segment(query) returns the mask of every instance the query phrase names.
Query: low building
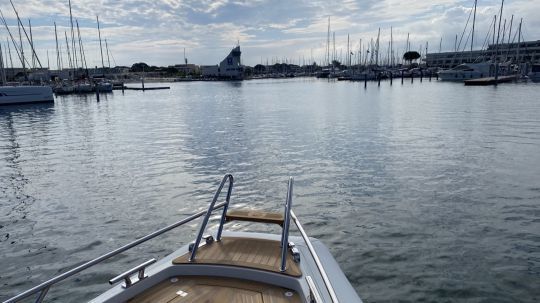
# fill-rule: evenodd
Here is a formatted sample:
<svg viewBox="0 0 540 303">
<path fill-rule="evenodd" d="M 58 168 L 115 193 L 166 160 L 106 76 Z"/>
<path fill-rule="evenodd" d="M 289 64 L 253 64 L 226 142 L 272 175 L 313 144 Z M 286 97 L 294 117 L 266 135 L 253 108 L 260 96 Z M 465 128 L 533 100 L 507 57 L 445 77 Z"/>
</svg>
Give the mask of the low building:
<svg viewBox="0 0 540 303">
<path fill-rule="evenodd" d="M 224 79 L 229 79 L 240 80 L 244 78 L 244 67 L 241 63 L 241 55 L 240 46 L 237 46 L 231 50 L 231 51 L 225 59 L 221 61 L 219 65 L 201 66 L 202 77 L 208 77 Z"/>
<path fill-rule="evenodd" d="M 178 70 L 178 72 L 186 74 L 198 74 L 199 72 L 199 66 L 198 66 L 194 64 L 178 64 L 173 66 L 171 66 Z"/>
<path fill-rule="evenodd" d="M 511 61 L 517 63 L 540 63 L 540 40 L 535 41 L 526 41 L 518 43 L 510 43 L 497 45 L 489 45 L 486 50 L 478 50 L 458 52 L 427 53 L 425 61 L 428 66 L 447 68 L 453 67 L 463 63 L 482 62 L 489 60 L 496 57 L 499 62 L 504 62 Z"/>
</svg>

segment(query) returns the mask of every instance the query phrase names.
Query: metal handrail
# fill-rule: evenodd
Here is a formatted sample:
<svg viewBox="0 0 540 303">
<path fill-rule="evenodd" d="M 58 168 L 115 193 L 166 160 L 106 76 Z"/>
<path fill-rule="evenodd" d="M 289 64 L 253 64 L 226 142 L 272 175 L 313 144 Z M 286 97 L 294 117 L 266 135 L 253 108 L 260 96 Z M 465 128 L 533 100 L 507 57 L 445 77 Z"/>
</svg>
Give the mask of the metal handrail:
<svg viewBox="0 0 540 303">
<path fill-rule="evenodd" d="M 290 222 L 290 216 L 292 204 L 293 187 L 294 179 L 290 176 L 288 183 L 288 187 L 286 199 L 284 219 L 281 242 L 281 260 L 280 271 L 282 272 L 286 271 L 286 257 L 288 246 L 288 241 Z"/>
<path fill-rule="evenodd" d="M 290 212 L 293 220 L 301 234 L 303 239 L 307 246 L 310 253 L 311 254 L 322 277 L 325 285 L 327 289 L 333 303 L 339 303 L 337 296 L 328 276 L 309 238 L 306 233 L 298 219 L 292 210 Z"/>
<path fill-rule="evenodd" d="M 117 249 L 89 261 L 53 278 L 48 280 L 5 301 L 2 303 L 14 303 L 26 298 L 34 294 L 39 293 L 36 303 L 42 302 L 50 287 L 55 284 L 78 273 L 87 269 L 101 262 L 117 255 L 169 231 L 192 221 L 208 213 L 209 212 L 205 210 L 192 215 L 184 219 L 158 230 L 139 239 L 129 243 Z M 212 206 L 213 206 L 212 211 L 228 205 L 230 197 L 230 193 L 232 190 L 232 183 L 233 177 L 229 174 L 224 177 L 224 180 L 229 177 L 231 181 L 230 185 L 229 192 L 227 201 L 214 205 L 216 201 L 213 201 Z M 219 193 L 224 184 L 223 180 L 218 191 Z"/>
<path fill-rule="evenodd" d="M 220 222 L 220 225 L 218 229 L 218 233 L 215 240 L 219 241 L 220 240 L 226 213 L 229 204 L 233 186 L 234 180 L 233 176 L 230 174 L 226 174 L 223 178 L 218 189 L 215 194 L 213 199 L 207 211 L 200 228 L 192 250 L 190 255 L 189 262 L 195 261 L 196 254 L 210 217 L 214 209 L 214 205 L 219 197 L 224 186 L 227 181 L 229 181 L 229 186 L 227 195 L 226 200 L 224 203 L 224 208 Z"/>
</svg>

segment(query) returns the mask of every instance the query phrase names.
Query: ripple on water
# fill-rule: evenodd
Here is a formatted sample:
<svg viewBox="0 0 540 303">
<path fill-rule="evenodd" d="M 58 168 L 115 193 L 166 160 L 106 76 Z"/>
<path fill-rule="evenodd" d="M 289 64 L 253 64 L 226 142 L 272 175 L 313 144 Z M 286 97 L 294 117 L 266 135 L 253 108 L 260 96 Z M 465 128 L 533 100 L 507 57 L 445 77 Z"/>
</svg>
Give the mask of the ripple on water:
<svg viewBox="0 0 540 303">
<path fill-rule="evenodd" d="M 430 82 L 365 88 L 361 84 L 299 79 L 212 83 L 173 83 L 170 90 L 105 95 L 99 104 L 90 96 L 66 96 L 49 105 L 0 107 L 0 236 L 1 300 L 65 270 L 206 207 L 224 173 L 233 173 L 236 181 L 232 199 L 235 206 L 281 210 L 289 174 L 295 177 L 295 208 L 309 234 L 325 242 L 356 289 L 367 302 L 423 301 L 430 302 L 511 302 L 534 302 L 540 300 L 540 237 L 540 188 L 537 180 L 540 172 L 540 103 L 533 101 L 539 85 L 524 84 L 506 85 L 495 88 L 470 88 L 450 83 Z M 108 279 L 150 257 L 161 257 L 194 237 L 197 222 L 98 266 L 52 289 L 49 297 L 62 302 L 87 300 L 108 287 Z M 246 224 L 233 224 L 232 230 L 246 230 Z"/>
</svg>

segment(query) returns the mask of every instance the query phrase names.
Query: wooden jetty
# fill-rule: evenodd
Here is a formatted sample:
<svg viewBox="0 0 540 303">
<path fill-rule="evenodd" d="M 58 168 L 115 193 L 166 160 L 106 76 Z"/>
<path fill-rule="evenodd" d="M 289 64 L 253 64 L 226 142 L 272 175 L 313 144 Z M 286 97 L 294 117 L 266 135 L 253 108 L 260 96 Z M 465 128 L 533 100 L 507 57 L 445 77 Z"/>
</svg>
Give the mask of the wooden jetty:
<svg viewBox="0 0 540 303">
<path fill-rule="evenodd" d="M 171 88 L 167 86 L 161 87 L 129 87 L 125 86 L 124 89 L 127 90 L 137 90 L 141 91 L 152 90 L 158 90 L 169 89 Z"/>
<path fill-rule="evenodd" d="M 496 80 L 495 77 L 486 77 L 482 78 L 465 80 L 464 83 L 467 86 L 482 86 L 493 85 L 501 83 L 513 82 L 513 81 L 517 80 L 517 76 L 515 75 L 512 75 L 508 76 L 499 76 Z"/>
</svg>

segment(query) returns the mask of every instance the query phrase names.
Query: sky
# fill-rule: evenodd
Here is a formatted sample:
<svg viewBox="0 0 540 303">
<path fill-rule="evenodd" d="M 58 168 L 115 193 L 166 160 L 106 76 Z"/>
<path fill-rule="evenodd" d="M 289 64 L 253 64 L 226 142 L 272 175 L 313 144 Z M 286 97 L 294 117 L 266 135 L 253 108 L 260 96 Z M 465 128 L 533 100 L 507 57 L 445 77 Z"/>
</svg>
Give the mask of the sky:
<svg viewBox="0 0 540 303">
<path fill-rule="evenodd" d="M 456 36 L 462 41 L 460 49 L 470 49 L 471 15 L 475 0 L 345 0 L 341 1 L 325 0 L 214 0 L 72 0 L 73 22 L 78 21 L 86 60 L 88 67 L 102 65 L 96 19 L 99 14 L 105 66 L 130 65 L 137 62 L 161 66 L 180 64 L 184 62 L 184 48 L 189 63 L 208 65 L 219 63 L 235 45 L 240 44 L 243 64 L 251 65 L 281 62 L 300 64 L 315 61 L 322 64 L 325 57 L 329 16 L 331 31 L 335 36 L 336 56 L 343 61 L 347 50 L 347 36 L 350 36 L 350 49 L 355 55 L 351 60 L 357 60 L 361 40 L 364 54 L 371 39 L 376 39 L 380 27 L 380 47 L 381 59 L 387 52 L 392 27 L 392 38 L 395 54 L 403 54 L 409 33 L 410 49 L 425 52 L 427 42 L 428 52 L 449 51 L 454 49 Z M 71 38 L 68 0 L 12 0 L 27 31 L 30 19 L 35 48 L 42 65 L 56 68 L 57 58 L 54 25 L 56 21 L 63 66 L 67 65 L 68 60 L 65 37 Z M 540 0 L 505 0 L 502 19 L 507 21 L 505 42 L 510 28 L 510 18 L 514 15 L 511 39 L 515 39 L 517 25 L 523 17 L 523 38 L 527 40 L 540 40 Z M 476 50 L 484 45 L 488 31 L 492 30 L 493 16 L 499 12 L 501 0 L 478 0 L 474 44 Z M 14 37 L 18 37 L 17 20 L 9 0 L 0 0 L 0 9 Z M 2 23 L 0 38 L 2 49 L 6 50 L 9 34 Z M 11 44 L 12 58 L 16 67 L 21 65 Z M 26 55 L 30 54 L 28 43 L 23 45 Z M 105 38 L 109 49 L 108 57 L 105 47 Z M 77 42 L 77 59 L 80 56 Z"/>
</svg>

